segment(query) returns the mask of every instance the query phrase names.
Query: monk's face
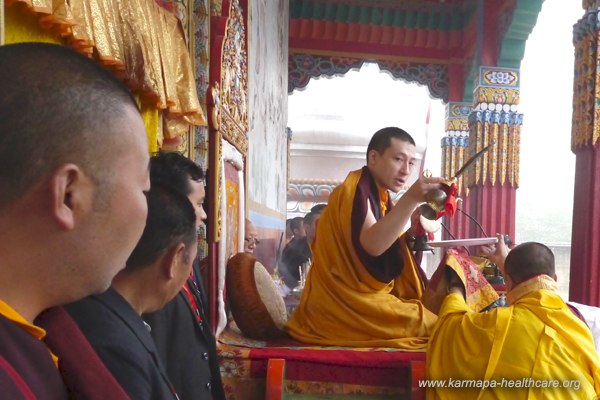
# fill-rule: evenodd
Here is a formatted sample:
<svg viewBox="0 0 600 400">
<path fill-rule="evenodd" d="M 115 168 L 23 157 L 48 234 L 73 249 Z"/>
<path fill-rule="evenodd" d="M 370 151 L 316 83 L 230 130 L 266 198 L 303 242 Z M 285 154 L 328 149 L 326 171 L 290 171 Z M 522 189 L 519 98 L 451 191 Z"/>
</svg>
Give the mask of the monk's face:
<svg viewBox="0 0 600 400">
<path fill-rule="evenodd" d="M 415 162 L 416 147 L 410 143 L 393 137 L 390 141 L 390 146 L 380 153 L 375 150 L 371 150 L 369 154 L 368 163 L 369 169 L 378 185 L 394 192 L 399 192 L 407 182 Z"/>
<path fill-rule="evenodd" d="M 204 182 L 200 181 L 195 181 L 191 179 L 189 181 L 189 185 L 191 189 L 190 193 L 188 194 L 188 198 L 192 204 L 194 208 L 196 219 L 196 227 L 199 228 L 207 218 L 207 215 L 203 207 L 205 199 L 205 186 Z"/>
<path fill-rule="evenodd" d="M 320 218 L 320 214 L 319 214 L 314 217 L 314 218 L 310 224 L 305 224 L 306 237 L 309 244 L 310 245 L 314 239 L 316 232 L 316 228 L 318 219 Z"/>
<path fill-rule="evenodd" d="M 245 225 L 244 248 L 244 252 L 252 254 L 254 251 L 255 247 L 259 242 L 258 236 L 258 232 L 254 224 L 247 220 Z"/>
</svg>

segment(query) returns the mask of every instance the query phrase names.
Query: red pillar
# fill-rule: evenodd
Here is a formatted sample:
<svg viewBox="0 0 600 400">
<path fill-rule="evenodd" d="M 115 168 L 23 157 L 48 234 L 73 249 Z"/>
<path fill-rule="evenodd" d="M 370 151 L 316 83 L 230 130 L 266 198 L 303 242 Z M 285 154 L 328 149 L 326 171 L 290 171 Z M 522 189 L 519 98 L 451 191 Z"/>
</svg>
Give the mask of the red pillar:
<svg viewBox="0 0 600 400">
<path fill-rule="evenodd" d="M 492 186 L 489 182 L 482 185 L 476 185 L 471 188 L 469 195 L 470 202 L 469 207 L 469 212 L 471 216 L 480 223 L 482 230 L 475 223 L 471 224 L 469 232 L 470 237 L 478 237 L 493 236 L 497 233 L 508 234 L 514 240 L 515 234 L 516 188 L 508 184 Z"/>
<path fill-rule="evenodd" d="M 569 300 L 600 307 L 600 121 L 598 117 L 600 110 L 600 75 L 598 71 L 598 48 L 600 32 L 596 25 L 596 16 L 597 12 L 595 2 L 583 2 L 587 12 L 574 26 L 575 67 L 574 74 L 572 128 L 572 149 L 576 156 L 576 163 L 572 227 Z"/>
<path fill-rule="evenodd" d="M 465 193 L 465 196 L 463 196 L 463 201 L 459 203 L 457 213 L 455 217 L 456 221 L 455 227 L 457 234 L 456 238 L 466 238 L 479 237 L 479 235 L 473 235 L 470 233 L 470 229 L 474 222 L 468 218 L 464 213 L 460 212 L 461 210 L 470 215 L 470 206 L 471 200 L 470 196 Z"/>
<path fill-rule="evenodd" d="M 497 65 L 498 54 L 499 50 L 498 43 L 498 26 L 500 19 L 497 15 L 502 15 L 501 12 L 505 5 L 506 1 L 500 1 L 496 0 L 495 2 L 482 2 L 484 7 L 483 14 L 484 21 L 483 23 L 481 65 Z"/>
<path fill-rule="evenodd" d="M 460 62 L 461 63 L 452 63 L 448 65 L 449 83 L 449 97 L 448 95 L 449 102 L 460 102 L 463 98 L 465 79 L 465 70 L 464 63 Z"/>
<path fill-rule="evenodd" d="M 470 210 L 471 197 L 464 194 L 460 197 L 462 201 L 457 202 L 457 211 L 454 217 L 445 217 L 443 222 L 449 232 L 443 231 L 442 236 L 442 240 L 461 239 L 477 237 L 481 237 L 484 235 L 478 231 L 472 234 L 470 229 L 474 226 L 478 226 L 465 214 L 471 215 Z"/>
<path fill-rule="evenodd" d="M 572 229 L 569 298 L 573 301 L 600 307 L 600 158 L 600 140 L 593 146 L 586 146 L 575 151 L 576 157 L 576 164 Z"/>
</svg>

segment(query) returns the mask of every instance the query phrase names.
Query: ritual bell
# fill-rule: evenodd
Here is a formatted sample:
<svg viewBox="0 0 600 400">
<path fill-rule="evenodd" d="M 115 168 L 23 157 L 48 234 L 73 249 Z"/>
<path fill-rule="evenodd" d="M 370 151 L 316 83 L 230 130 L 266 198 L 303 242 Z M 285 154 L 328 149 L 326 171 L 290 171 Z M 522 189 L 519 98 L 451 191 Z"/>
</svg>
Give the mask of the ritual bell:
<svg viewBox="0 0 600 400">
<path fill-rule="evenodd" d="M 427 243 L 429 235 L 440 229 L 441 225 L 440 219 L 442 215 L 446 214 L 451 217 L 455 215 L 456 203 L 457 187 L 456 183 L 457 177 L 466 171 L 468 167 L 486 152 L 496 144 L 494 140 L 466 161 L 453 177 L 440 185 L 440 188 L 433 189 L 426 193 L 425 198 L 425 203 L 419 206 L 420 214 L 420 224 L 422 229 L 418 229 L 423 233 L 416 236 L 413 250 L 420 251 L 433 250 Z M 426 177 L 431 177 L 431 172 L 427 170 L 422 174 Z"/>
<path fill-rule="evenodd" d="M 433 189 L 426 193 L 425 198 L 426 202 L 419 206 L 420 212 L 423 217 L 429 220 L 435 220 L 438 218 L 438 214 L 444 210 L 445 203 L 448 197 L 446 192 L 440 189 Z"/>
<path fill-rule="evenodd" d="M 434 249 L 428 245 L 429 236 L 440 229 L 441 225 L 440 218 L 445 214 L 449 213 L 450 217 L 454 215 L 454 211 L 456 207 L 456 186 L 455 179 L 451 179 L 441 184 L 440 188 L 432 189 L 425 194 L 425 203 L 419 206 L 420 215 L 419 219 L 420 225 L 419 234 L 415 238 L 415 242 L 413 246 L 413 250 L 418 251 L 428 251 Z"/>
</svg>

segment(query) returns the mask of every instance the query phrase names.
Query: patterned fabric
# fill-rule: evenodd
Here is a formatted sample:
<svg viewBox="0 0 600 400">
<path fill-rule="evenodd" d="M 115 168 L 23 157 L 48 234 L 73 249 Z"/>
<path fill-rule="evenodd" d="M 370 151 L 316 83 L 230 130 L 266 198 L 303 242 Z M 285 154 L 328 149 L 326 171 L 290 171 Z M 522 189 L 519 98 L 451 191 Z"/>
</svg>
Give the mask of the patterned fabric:
<svg viewBox="0 0 600 400">
<path fill-rule="evenodd" d="M 362 395 L 383 396 L 378 398 L 398 399 L 410 392 L 410 362 L 424 362 L 425 352 L 405 352 L 392 348 L 357 348 L 305 345 L 288 338 L 277 339 L 269 342 L 247 339 L 237 332 L 235 326 L 230 326 L 220 337 L 218 351 L 224 388 L 228 399 L 252 400 L 264 398 L 266 370 L 269 358 L 284 358 L 286 362 L 285 393 L 312 395 Z"/>
<path fill-rule="evenodd" d="M 241 199 L 240 194 L 244 192 L 241 191 L 238 170 L 232 163 L 224 162 L 225 172 L 226 212 L 225 217 L 227 221 L 226 227 L 227 231 L 225 235 L 227 239 L 226 244 L 226 253 L 225 257 L 226 261 L 240 250 L 239 230 L 241 227 L 239 223 L 240 219 L 241 204 L 240 203 Z"/>
<path fill-rule="evenodd" d="M 558 295 L 558 285 L 556 281 L 552 278 L 546 275 L 542 274 L 534 277 L 523 282 L 516 286 L 511 290 L 507 294 L 507 300 L 509 304 L 514 304 L 518 299 L 527 294 L 533 291 L 542 289 L 550 291 Z"/>
<path fill-rule="evenodd" d="M 440 282 L 445 273 L 445 267 L 451 268 L 460 278 L 466 289 L 466 301 L 468 306 L 474 311 L 480 311 L 496 301 L 499 297 L 497 293 L 494 289 L 488 282 L 479 267 L 469 256 L 464 248 L 452 248 L 447 250 L 438 268 L 432 277 L 429 283 L 430 288 L 434 290 Z"/>
</svg>

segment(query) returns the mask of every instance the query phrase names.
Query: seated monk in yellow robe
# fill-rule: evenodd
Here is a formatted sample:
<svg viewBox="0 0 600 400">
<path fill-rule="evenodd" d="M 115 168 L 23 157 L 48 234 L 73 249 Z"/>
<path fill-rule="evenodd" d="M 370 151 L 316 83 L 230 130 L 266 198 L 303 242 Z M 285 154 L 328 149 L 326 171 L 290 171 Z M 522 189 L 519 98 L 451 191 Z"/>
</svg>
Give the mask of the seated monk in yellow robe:
<svg viewBox="0 0 600 400">
<path fill-rule="evenodd" d="M 420 177 L 394 206 L 389 199 L 387 190 L 400 191 L 406 183 L 414 165 L 415 155 L 415 142 L 409 134 L 398 128 L 385 128 L 375 133 L 367 149 L 367 167 L 351 172 L 343 183 L 334 189 L 318 222 L 315 238 L 311 244 L 313 260 L 300 301 L 286 325 L 286 330 L 294 339 L 311 344 L 363 347 L 394 347 L 412 351 L 424 350 L 429 336 L 437 317 L 422 305 L 421 298 L 425 289 L 426 278 L 407 246 L 403 230 L 417 206 L 422 203 L 427 192 L 440 186 L 442 178 Z"/>
<path fill-rule="evenodd" d="M 558 293 L 558 286 L 553 278 L 555 273 L 554 257 L 550 249 L 539 243 L 532 242 L 518 245 L 509 254 L 503 240 L 499 240 L 498 249 L 491 256 L 501 269 L 507 282 L 509 307 L 501 307 L 485 313 L 473 313 L 466 307 L 461 282 L 450 283 L 448 289 L 449 294 L 442 304 L 437 324 L 431 337 L 427 353 L 426 375 L 428 380 L 427 399 L 595 399 L 600 390 L 600 362 L 590 330 L 567 306 Z M 433 384 L 447 386 L 443 388 L 432 388 Z"/>
</svg>

